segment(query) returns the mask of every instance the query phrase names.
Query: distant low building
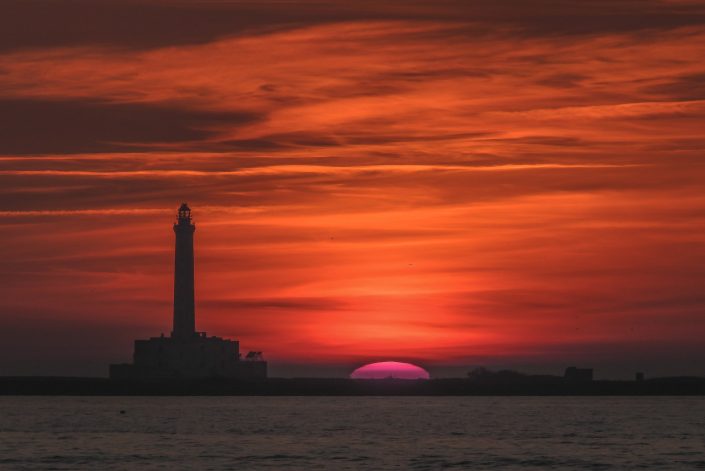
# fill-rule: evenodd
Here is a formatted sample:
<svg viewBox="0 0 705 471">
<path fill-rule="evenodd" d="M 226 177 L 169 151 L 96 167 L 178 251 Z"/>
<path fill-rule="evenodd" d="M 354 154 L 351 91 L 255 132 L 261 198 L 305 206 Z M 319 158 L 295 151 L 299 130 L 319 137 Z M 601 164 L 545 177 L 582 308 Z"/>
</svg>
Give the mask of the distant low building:
<svg viewBox="0 0 705 471">
<path fill-rule="evenodd" d="M 110 378 L 116 379 L 183 378 L 211 378 L 216 377 L 246 379 L 261 379 L 267 377 L 267 363 L 263 361 L 261 352 L 249 352 L 245 358 L 241 358 L 238 341 L 213 336 L 208 337 L 205 332 L 196 332 L 195 326 L 194 263 L 193 236 L 196 226 L 192 223 L 190 207 L 185 203 L 178 209 L 177 220 L 173 227 L 176 236 L 175 259 L 173 331 L 170 336 L 153 337 L 146 340 L 135 340 L 133 364 L 110 364 Z"/>
<path fill-rule="evenodd" d="M 593 381 L 593 368 L 586 368 L 568 367 L 565 371 L 564 378 L 568 380 L 581 381 Z"/>
</svg>

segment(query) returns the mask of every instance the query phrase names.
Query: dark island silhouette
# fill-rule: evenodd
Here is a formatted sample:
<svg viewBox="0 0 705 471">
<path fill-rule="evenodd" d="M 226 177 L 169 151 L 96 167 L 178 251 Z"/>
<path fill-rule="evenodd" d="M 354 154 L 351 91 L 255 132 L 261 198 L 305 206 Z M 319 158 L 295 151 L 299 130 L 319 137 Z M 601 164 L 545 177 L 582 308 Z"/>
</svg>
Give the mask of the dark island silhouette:
<svg viewBox="0 0 705 471">
<path fill-rule="evenodd" d="M 48 377 L 0 377 L 0 395 L 188 395 L 335 396 L 481 396 L 485 395 L 508 396 L 605 396 L 670 395 L 674 396 L 695 395 L 705 395 L 705 377 L 676 377 L 623 381 L 585 380 L 562 376 L 544 375 L 527 375 L 513 371 L 496 371 L 483 370 L 482 375 L 470 374 L 464 378 L 448 378 L 424 380 L 323 378 L 262 378 L 258 379 L 214 378 L 181 379 L 167 378 L 127 379 Z"/>
<path fill-rule="evenodd" d="M 267 378 L 267 365 L 260 352 L 249 352 L 243 359 L 239 352 L 239 342 L 214 336 L 208 337 L 205 332 L 197 332 L 195 320 L 193 225 L 190 207 L 185 203 L 178 209 L 176 222 L 173 227 L 176 236 L 173 317 L 173 329 L 170 335 L 135 341 L 133 364 L 110 364 L 109 378 L 51 377 L 0 377 L 0 395 L 444 395 L 448 396 L 471 395 L 705 395 L 705 377 L 646 378 L 642 372 L 636 373 L 634 381 L 594 381 L 592 368 L 567 367 L 563 376 L 541 375 L 528 375 L 509 370 L 493 371 L 483 368 L 475 368 L 463 378 L 405 380 L 401 379 L 300 378 Z"/>
</svg>

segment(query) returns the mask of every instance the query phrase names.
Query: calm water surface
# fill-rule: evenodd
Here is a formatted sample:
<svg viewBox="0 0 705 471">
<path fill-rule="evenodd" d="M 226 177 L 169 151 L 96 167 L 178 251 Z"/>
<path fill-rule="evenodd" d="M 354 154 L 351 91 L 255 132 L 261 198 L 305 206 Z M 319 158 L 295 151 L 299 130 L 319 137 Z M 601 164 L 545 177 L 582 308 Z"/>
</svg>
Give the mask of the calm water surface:
<svg viewBox="0 0 705 471">
<path fill-rule="evenodd" d="M 254 469 L 346 470 L 408 469 L 415 470 L 460 469 L 478 470 L 577 469 L 705 469 L 705 398 L 503 397 L 223 397 L 0 397 L 0 469 Z"/>
</svg>

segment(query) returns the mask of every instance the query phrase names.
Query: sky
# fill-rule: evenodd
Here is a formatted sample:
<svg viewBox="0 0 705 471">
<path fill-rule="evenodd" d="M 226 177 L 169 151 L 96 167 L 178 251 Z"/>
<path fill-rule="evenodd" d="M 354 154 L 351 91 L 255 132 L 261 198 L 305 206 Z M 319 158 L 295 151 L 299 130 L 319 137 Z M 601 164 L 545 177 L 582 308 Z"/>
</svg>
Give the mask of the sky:
<svg viewBox="0 0 705 471">
<path fill-rule="evenodd" d="M 463 375 L 475 366 L 560 374 L 566 366 L 593 366 L 597 378 L 632 377 L 636 370 L 652 375 L 705 374 L 705 133 L 705 2 L 685 0 L 509 0 L 365 1 L 3 0 L 0 15 L 0 374 L 107 375 L 107 363 L 131 361 L 133 340 L 170 332 L 175 211 L 183 201 L 191 206 L 195 223 L 197 330 L 240 340 L 242 350 L 263 350 L 273 376 L 344 376 L 368 361 L 403 361 L 418 364 L 435 376 Z"/>
</svg>

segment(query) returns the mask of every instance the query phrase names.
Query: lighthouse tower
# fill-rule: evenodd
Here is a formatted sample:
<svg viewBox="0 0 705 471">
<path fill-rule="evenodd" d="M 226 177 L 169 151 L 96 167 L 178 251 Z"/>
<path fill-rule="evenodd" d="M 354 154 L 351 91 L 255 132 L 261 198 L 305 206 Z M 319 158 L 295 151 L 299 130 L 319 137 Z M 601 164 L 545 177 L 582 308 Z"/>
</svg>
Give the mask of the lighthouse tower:
<svg viewBox="0 0 705 471">
<path fill-rule="evenodd" d="M 189 339 L 196 335 L 195 324 L 194 268 L 193 235 L 196 229 L 191 219 L 191 211 L 187 204 L 183 203 L 177 211 L 177 220 L 173 227 L 175 234 L 175 261 L 174 284 L 173 323 L 172 337 L 179 339 Z"/>
</svg>

